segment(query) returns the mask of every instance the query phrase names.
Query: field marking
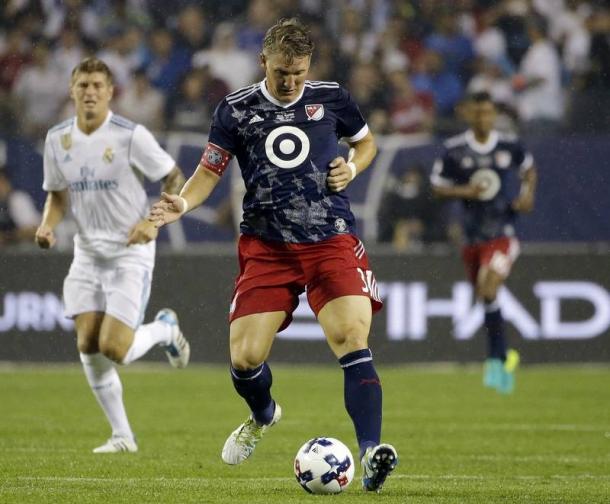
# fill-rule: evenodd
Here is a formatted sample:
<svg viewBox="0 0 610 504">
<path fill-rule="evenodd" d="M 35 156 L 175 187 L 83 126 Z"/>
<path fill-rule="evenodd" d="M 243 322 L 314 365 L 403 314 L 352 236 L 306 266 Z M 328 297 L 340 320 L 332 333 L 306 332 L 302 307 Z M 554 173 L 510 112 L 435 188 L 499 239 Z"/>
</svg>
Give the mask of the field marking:
<svg viewBox="0 0 610 504">
<path fill-rule="evenodd" d="M 37 477 L 33 476 L 19 476 L 14 478 L 8 478 L 4 480 L 6 482 L 10 480 L 40 482 L 40 481 L 55 482 L 106 483 L 121 483 L 126 484 L 150 482 L 187 483 L 194 483 L 207 484 L 223 482 L 239 483 L 262 482 L 292 482 L 295 478 L 287 477 L 260 477 L 244 478 L 220 477 L 210 478 L 202 477 L 168 478 L 164 477 L 156 478 L 151 477 L 131 478 L 70 477 L 50 476 Z M 562 481 L 592 480 L 597 481 L 610 481 L 610 475 L 594 475 L 586 473 L 571 475 L 556 474 L 544 476 L 540 475 L 485 476 L 481 475 L 466 475 L 452 474 L 440 475 L 418 474 L 395 474 L 391 476 L 392 480 L 398 479 L 413 480 L 438 480 L 487 481 L 505 481 L 516 480 L 539 481 L 557 480 Z"/>
</svg>

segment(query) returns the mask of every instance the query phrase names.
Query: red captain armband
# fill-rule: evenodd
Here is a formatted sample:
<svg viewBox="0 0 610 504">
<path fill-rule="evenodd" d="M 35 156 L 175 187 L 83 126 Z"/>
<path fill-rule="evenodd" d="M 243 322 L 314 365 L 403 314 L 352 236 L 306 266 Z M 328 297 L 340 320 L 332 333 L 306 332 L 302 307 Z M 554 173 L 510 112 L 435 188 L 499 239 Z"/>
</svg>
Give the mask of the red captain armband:
<svg viewBox="0 0 610 504">
<path fill-rule="evenodd" d="M 201 165 L 219 176 L 223 174 L 233 156 L 229 152 L 210 142 L 206 146 L 200 162 Z"/>
</svg>

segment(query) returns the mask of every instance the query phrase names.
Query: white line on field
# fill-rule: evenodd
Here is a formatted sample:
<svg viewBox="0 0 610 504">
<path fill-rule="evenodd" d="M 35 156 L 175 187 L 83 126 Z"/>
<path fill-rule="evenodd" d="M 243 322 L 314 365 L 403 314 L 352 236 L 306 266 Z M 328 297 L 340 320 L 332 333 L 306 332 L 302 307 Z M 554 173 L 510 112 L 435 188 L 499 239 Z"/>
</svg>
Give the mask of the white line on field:
<svg viewBox="0 0 610 504">
<path fill-rule="evenodd" d="M 234 478 L 229 477 L 203 478 L 190 477 L 180 478 L 112 478 L 90 477 L 70 477 L 48 476 L 41 477 L 31 476 L 19 476 L 13 479 L 20 481 L 32 481 L 97 483 L 120 483 L 167 482 L 208 484 L 222 482 L 239 482 L 243 483 L 260 482 L 292 482 L 295 478 L 285 477 L 268 477 Z M 480 475 L 460 475 L 452 474 L 440 475 L 418 474 L 396 474 L 391 476 L 392 479 L 421 480 L 474 480 L 478 481 L 517 480 L 539 481 L 558 480 L 568 481 L 579 480 L 610 480 L 610 475 L 594 475 L 585 473 L 581 474 L 568 475 L 556 474 L 544 476 L 540 475 L 486 476 Z"/>
</svg>

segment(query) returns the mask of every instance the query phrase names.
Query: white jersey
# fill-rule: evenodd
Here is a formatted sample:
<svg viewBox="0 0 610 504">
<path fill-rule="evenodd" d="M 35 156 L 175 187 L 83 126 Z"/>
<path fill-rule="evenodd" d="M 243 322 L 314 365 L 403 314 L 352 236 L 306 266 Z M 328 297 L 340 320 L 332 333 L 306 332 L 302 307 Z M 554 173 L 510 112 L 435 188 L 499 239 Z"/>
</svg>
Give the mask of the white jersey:
<svg viewBox="0 0 610 504">
<path fill-rule="evenodd" d="M 155 247 L 154 242 L 144 245 L 126 246 L 129 232 L 133 226 L 147 215 L 149 207 L 146 193 L 143 186 L 143 175 L 152 181 L 157 181 L 166 176 L 175 166 L 174 160 L 159 145 L 153 136 L 145 127 L 110 112 L 102 125 L 89 136 L 80 130 L 74 117 L 50 129 L 46 137 L 44 153 L 44 175 L 43 190 L 48 191 L 69 190 L 71 209 L 78 226 L 78 232 L 75 238 L 75 255 L 84 254 L 110 259 L 128 255 L 139 256 L 152 267 Z"/>
</svg>

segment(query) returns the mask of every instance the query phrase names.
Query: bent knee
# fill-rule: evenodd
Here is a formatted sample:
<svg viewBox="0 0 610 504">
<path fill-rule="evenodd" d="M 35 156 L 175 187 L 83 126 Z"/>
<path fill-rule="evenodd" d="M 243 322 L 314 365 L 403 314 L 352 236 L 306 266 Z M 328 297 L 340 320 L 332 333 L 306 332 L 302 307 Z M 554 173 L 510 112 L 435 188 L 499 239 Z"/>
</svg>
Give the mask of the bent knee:
<svg viewBox="0 0 610 504">
<path fill-rule="evenodd" d="M 326 336 L 335 345 L 351 348 L 352 347 L 361 347 L 366 344 L 368 336 L 368 325 L 364 319 L 355 318 L 355 320 L 336 323 L 331 327 L 326 329 Z"/>
<path fill-rule="evenodd" d="M 260 358 L 256 356 L 249 354 L 243 355 L 231 355 L 231 363 L 233 368 L 240 371 L 245 371 L 257 368 L 259 366 L 264 362 L 264 358 Z"/>
<path fill-rule="evenodd" d="M 105 337 L 101 336 L 99 342 L 99 351 L 105 356 L 109 359 L 115 362 L 120 363 L 122 362 L 125 356 L 125 352 L 121 345 L 112 338 Z"/>
</svg>

